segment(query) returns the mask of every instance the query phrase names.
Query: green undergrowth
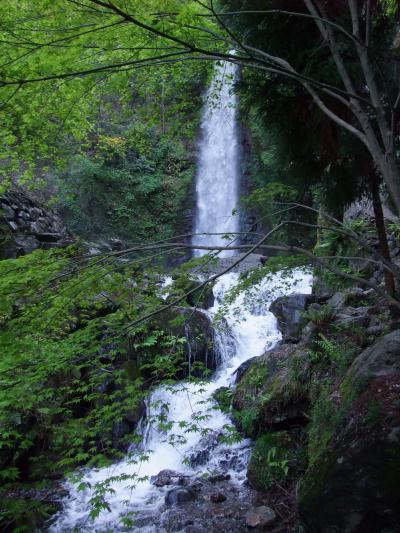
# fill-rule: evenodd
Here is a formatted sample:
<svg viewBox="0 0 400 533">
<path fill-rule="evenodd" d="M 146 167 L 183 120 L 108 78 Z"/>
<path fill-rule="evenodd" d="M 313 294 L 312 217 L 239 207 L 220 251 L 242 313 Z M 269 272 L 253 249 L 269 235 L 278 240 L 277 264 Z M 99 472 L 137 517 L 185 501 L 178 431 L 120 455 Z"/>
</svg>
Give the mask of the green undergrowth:
<svg viewBox="0 0 400 533">
<path fill-rule="evenodd" d="M 160 274 L 149 266 L 144 270 L 140 261 L 134 258 L 126 262 L 118 262 L 108 257 L 84 259 L 78 246 L 61 251 L 38 251 L 14 260 L 0 261 L 0 427 L 0 523 L 10 530 L 18 525 L 22 531 L 32 531 L 32 523 L 38 524 L 50 511 L 45 504 L 41 506 L 32 500 L 27 507 L 18 504 L 17 492 L 58 477 L 80 466 L 101 467 L 122 457 L 134 438 L 133 431 L 143 411 L 143 400 L 152 386 L 160 382 L 174 383 L 187 373 L 184 345 L 184 315 L 172 313 L 168 316 L 156 315 L 152 320 L 134 325 L 135 320 L 162 307 Z M 188 282 L 176 290 L 176 295 L 183 294 Z M 179 306 L 189 308 L 191 304 L 183 299 Z M 186 275 L 184 271 L 175 275 L 183 279 Z"/>
<path fill-rule="evenodd" d="M 272 488 L 278 484 L 285 485 L 297 475 L 305 469 L 307 462 L 307 457 L 303 441 L 305 436 L 299 430 L 295 434 L 285 431 L 272 433 L 265 433 L 258 438 L 255 444 L 250 461 L 248 469 L 248 476 L 252 486 L 259 490 L 267 490 Z"/>
</svg>

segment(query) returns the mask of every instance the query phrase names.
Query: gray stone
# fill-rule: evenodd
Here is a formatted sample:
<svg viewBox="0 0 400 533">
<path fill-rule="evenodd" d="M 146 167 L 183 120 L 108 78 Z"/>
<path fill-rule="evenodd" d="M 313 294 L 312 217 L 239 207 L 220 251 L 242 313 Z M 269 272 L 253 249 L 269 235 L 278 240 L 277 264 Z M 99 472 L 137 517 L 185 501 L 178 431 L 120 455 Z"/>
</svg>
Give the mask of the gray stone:
<svg viewBox="0 0 400 533">
<path fill-rule="evenodd" d="M 276 515 L 274 511 L 270 507 L 264 506 L 254 507 L 249 510 L 246 515 L 246 523 L 248 527 L 253 528 L 264 528 L 269 526 L 273 524 L 276 519 Z"/>
<path fill-rule="evenodd" d="M 371 346 L 362 352 L 354 361 L 349 370 L 349 377 L 355 381 L 365 382 L 373 378 L 385 376 L 384 377 L 400 375 L 400 330 L 396 330 L 380 338 Z"/>
<path fill-rule="evenodd" d="M 356 308 L 350 307 L 345 307 L 341 312 L 336 314 L 336 320 L 338 325 L 346 326 L 350 326 L 352 325 L 364 328 L 368 325 L 370 319 L 369 316 L 369 309 L 366 307 L 360 307 Z"/>
<path fill-rule="evenodd" d="M 161 487 L 175 483 L 180 479 L 185 477 L 184 475 L 171 470 L 166 469 L 161 471 L 156 475 L 151 477 L 150 482 L 157 487 Z"/>
<path fill-rule="evenodd" d="M 1 199 L 0 222 L 2 218 L 9 230 L 0 250 L 0 258 L 15 258 L 33 251 L 38 248 L 50 248 L 66 246 L 73 243 L 73 238 L 59 217 L 49 209 L 45 210 L 37 206 L 35 201 L 24 191 L 20 189 L 13 189 L 6 192 Z"/>
<path fill-rule="evenodd" d="M 9 206 L 4 203 L 2 203 L 1 206 L 1 210 L 3 215 L 6 220 L 13 220 L 16 215 L 14 210 Z"/>
<path fill-rule="evenodd" d="M 350 302 L 361 301 L 365 296 L 365 292 L 362 288 L 355 288 L 349 289 L 344 291 L 335 293 L 327 302 L 330 306 L 336 308 L 341 308 L 347 306 Z"/>
<path fill-rule="evenodd" d="M 383 326 L 381 325 L 375 325 L 367 328 L 366 333 L 369 335 L 374 336 L 378 336 L 382 334 L 383 330 Z"/>
<path fill-rule="evenodd" d="M 279 328 L 283 335 L 284 341 L 295 341 L 299 339 L 301 329 L 305 322 L 303 314 L 309 304 L 311 303 L 312 297 L 306 294 L 294 294 L 292 295 L 280 297 L 273 301 L 270 307 L 270 311 L 277 317 Z"/>
<path fill-rule="evenodd" d="M 180 504 L 192 501 L 195 499 L 195 495 L 194 491 L 189 488 L 173 488 L 166 493 L 165 500 L 166 505 L 173 505 Z"/>
</svg>

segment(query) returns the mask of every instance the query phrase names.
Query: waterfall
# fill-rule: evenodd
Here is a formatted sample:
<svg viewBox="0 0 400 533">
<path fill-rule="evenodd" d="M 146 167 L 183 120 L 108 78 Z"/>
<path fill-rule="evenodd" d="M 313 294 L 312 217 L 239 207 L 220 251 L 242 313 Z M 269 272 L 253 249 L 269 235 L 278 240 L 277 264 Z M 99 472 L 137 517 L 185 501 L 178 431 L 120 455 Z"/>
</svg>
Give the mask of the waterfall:
<svg viewBox="0 0 400 533">
<path fill-rule="evenodd" d="M 201 478 L 204 473 L 217 472 L 229 479 L 230 494 L 246 490 L 246 470 L 251 444 L 248 440 L 228 445 L 221 438 L 232 424 L 229 414 L 217 408 L 213 395 L 218 389 L 232 387 L 234 373 L 242 363 L 274 347 L 281 338 L 276 318 L 269 310 L 270 303 L 277 297 L 295 292 L 311 293 L 312 273 L 299 269 L 291 271 L 291 275 L 278 273 L 267 276 L 247 293 L 241 293 L 227 306 L 224 302 L 225 295 L 239 281 L 239 274 L 231 272 L 220 277 L 213 288 L 215 300 L 213 307 L 204 312 L 212 319 L 224 312 L 214 333 L 219 366 L 210 380 L 200 385 L 189 381 L 170 386 L 161 385 L 152 392 L 147 402 L 147 414 L 136 430 L 143 436 L 141 452 L 149 456 L 146 460 L 133 461 L 131 455 L 109 467 L 82 471 L 82 481 L 87 488 L 80 490 L 73 483 L 64 483 L 68 493 L 62 503 L 62 508 L 49 527 L 51 533 L 122 531 L 139 531 L 143 533 L 162 533 L 170 531 L 187 531 L 182 527 L 172 527 L 168 521 L 171 517 L 165 501 L 170 486 L 157 486 L 151 482 L 151 477 L 166 469 L 177 472 L 180 480 Z M 197 179 L 197 207 L 196 232 L 217 233 L 233 232 L 238 230 L 238 217 L 232 215 L 232 210 L 237 207 L 238 185 L 237 140 L 235 117 L 236 101 L 231 91 L 236 68 L 230 64 L 218 64 L 204 111 L 202 130 L 203 135 Z M 92 522 L 90 502 L 96 497 L 96 486 L 105 482 L 107 490 L 105 496 L 108 506 Z M 219 237 L 195 237 L 194 242 L 220 245 L 226 243 Z M 205 510 L 202 514 L 203 528 L 207 529 L 208 503 L 203 495 L 198 500 Z M 126 528 L 122 521 L 129 513 L 134 513 L 135 527 Z M 161 288 L 169 287 L 173 280 L 166 277 Z M 159 414 L 163 417 L 163 425 L 156 424 Z M 137 484 L 129 476 L 143 479 Z M 215 95 L 216 106 L 210 103 Z M 191 428 L 195 425 L 199 426 L 195 432 Z M 182 506 L 176 512 L 183 513 Z"/>
<path fill-rule="evenodd" d="M 201 125 L 201 139 L 199 149 L 198 170 L 196 178 L 196 213 L 194 227 L 194 235 L 192 241 L 193 245 L 225 246 L 230 242 L 221 235 L 195 235 L 205 233 L 215 233 L 228 234 L 237 232 L 239 228 L 238 214 L 232 214 L 237 210 L 239 189 L 238 153 L 239 149 L 237 119 L 237 98 L 233 91 L 237 68 L 236 64 L 221 62 L 216 65 L 213 79 L 206 96 Z M 194 256 L 203 256 L 207 250 L 194 250 Z M 218 256 L 226 257 L 234 253 L 224 250 Z"/>
</svg>

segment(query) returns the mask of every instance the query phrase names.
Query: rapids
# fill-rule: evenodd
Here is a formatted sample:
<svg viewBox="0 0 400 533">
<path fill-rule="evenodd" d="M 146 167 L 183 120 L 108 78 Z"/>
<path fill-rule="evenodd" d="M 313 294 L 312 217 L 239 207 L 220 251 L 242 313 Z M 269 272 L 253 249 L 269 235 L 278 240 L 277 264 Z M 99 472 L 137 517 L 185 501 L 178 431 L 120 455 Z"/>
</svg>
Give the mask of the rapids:
<svg viewBox="0 0 400 533">
<path fill-rule="evenodd" d="M 148 460 L 135 464 L 130 456 L 108 468 L 87 470 L 82 479 L 92 487 L 82 491 L 77 490 L 76 485 L 68 484 L 69 493 L 63 503 L 63 508 L 50 528 L 51 533 L 67 533 L 76 530 L 82 532 L 127 531 L 120 524 L 120 518 L 132 510 L 139 518 L 142 513 L 155 512 L 163 506 L 167 488 L 151 485 L 150 478 L 166 468 L 190 475 L 217 471 L 231 474 L 232 483 L 244 483 L 250 442 L 246 441 L 228 446 L 223 443 L 215 444 L 215 439 L 210 441 L 211 451 L 209 459 L 198 467 L 189 465 L 185 460 L 206 447 L 204 436 L 206 431 L 216 435 L 224 434 L 224 428 L 232 424 L 228 416 L 215 408 L 213 393 L 221 387 L 232 386 L 235 370 L 248 359 L 260 355 L 277 344 L 281 338 L 276 319 L 268 309 L 271 302 L 279 296 L 296 292 L 310 293 L 312 277 L 309 272 L 298 269 L 285 276 L 280 274 L 270 275 L 247 293 L 240 293 L 224 313 L 228 328 L 215 328 L 215 338 L 220 356 L 220 365 L 210 381 L 201 386 L 184 381 L 172 387 L 161 386 L 154 391 L 148 403 L 147 422 L 141 426 L 144 437 L 143 452 L 150 455 Z M 90 503 L 96 484 L 121 475 L 148 477 L 145 481 L 136 483 L 134 487 L 131 480 L 111 482 L 112 493 L 105 495 L 110 510 L 103 510 L 93 523 L 90 518 Z M 224 295 L 237 283 L 238 273 L 228 273 L 221 277 L 214 287 L 215 303 L 207 312 L 214 317 L 223 303 Z M 171 422 L 171 428 L 167 431 L 158 427 L 157 418 L 160 414 Z M 155 530 L 147 526 L 133 528 L 138 531 L 163 531 L 159 527 Z M 200 426 L 200 430 L 186 433 L 185 429 L 194 424 Z"/>
</svg>

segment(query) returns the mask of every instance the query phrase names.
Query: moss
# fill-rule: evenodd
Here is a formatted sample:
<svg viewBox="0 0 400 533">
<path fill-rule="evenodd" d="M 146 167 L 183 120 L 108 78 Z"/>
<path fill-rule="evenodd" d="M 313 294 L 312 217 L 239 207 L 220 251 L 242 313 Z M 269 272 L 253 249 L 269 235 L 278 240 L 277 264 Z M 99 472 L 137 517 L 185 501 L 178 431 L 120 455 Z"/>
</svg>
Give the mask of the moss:
<svg viewBox="0 0 400 533">
<path fill-rule="evenodd" d="M 329 468 L 328 456 L 324 457 L 320 456 L 321 459 L 317 468 L 314 466 L 309 468 L 302 479 L 301 479 L 299 484 L 298 499 L 299 506 L 303 509 L 307 510 L 317 499 L 324 489 L 326 483 L 327 475 Z"/>
<path fill-rule="evenodd" d="M 244 375 L 238 386 L 234 396 L 233 406 L 235 411 L 235 419 L 240 428 L 253 438 L 274 427 L 274 429 L 287 429 L 287 424 L 295 423 L 304 418 L 304 412 L 308 406 L 308 389 L 307 382 L 308 372 L 307 368 L 308 360 L 305 356 L 304 346 L 283 345 L 255 360 Z"/>
<path fill-rule="evenodd" d="M 260 428 L 260 422 L 262 415 L 262 409 L 264 400 L 263 395 L 264 386 L 266 382 L 268 374 L 268 368 L 264 361 L 260 360 L 252 364 L 243 377 L 236 389 L 233 404 L 234 409 L 233 414 L 234 420 L 238 427 L 248 435 L 254 438 L 259 434 Z"/>
</svg>

